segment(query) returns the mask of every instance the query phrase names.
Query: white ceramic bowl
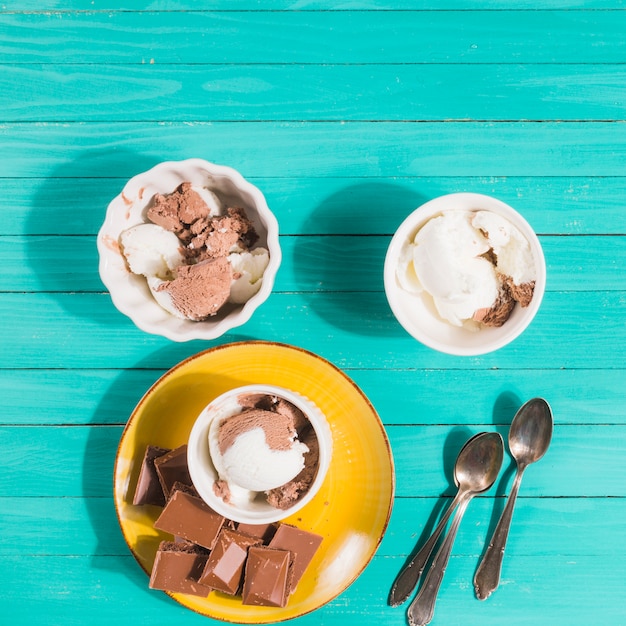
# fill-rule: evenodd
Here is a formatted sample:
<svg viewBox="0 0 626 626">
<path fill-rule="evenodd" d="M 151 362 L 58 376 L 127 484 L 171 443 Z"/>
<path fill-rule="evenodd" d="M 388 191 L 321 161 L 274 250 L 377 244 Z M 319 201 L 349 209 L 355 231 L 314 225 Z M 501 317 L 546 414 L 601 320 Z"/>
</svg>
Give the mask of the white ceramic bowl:
<svg viewBox="0 0 626 626">
<path fill-rule="evenodd" d="M 311 501 L 319 490 L 325 478 L 330 463 L 332 452 L 332 435 L 325 416 L 313 402 L 298 393 L 278 386 L 257 384 L 235 388 L 217 397 L 201 412 L 193 426 L 188 441 L 188 467 L 194 486 L 204 501 L 214 510 L 227 518 L 237 522 L 260 524 L 276 522 L 292 515 Z M 308 492 L 290 508 L 283 510 L 274 508 L 260 495 L 250 502 L 240 503 L 227 503 L 214 493 L 214 483 L 218 476 L 209 451 L 209 431 L 212 421 L 217 417 L 225 416 L 235 407 L 237 398 L 243 394 L 260 394 L 277 396 L 286 400 L 301 410 L 311 423 L 319 442 L 319 461 L 317 473 Z"/>
<path fill-rule="evenodd" d="M 471 193 L 455 193 L 436 198 L 419 207 L 406 218 L 394 235 L 387 252 L 384 268 L 384 281 L 387 298 L 394 315 L 409 334 L 425 345 L 442 352 L 454 355 L 467 356 L 479 355 L 494 351 L 510 343 L 524 331 L 537 313 L 545 291 L 546 277 L 545 259 L 537 236 L 526 220 L 513 208 L 501 201 L 486 195 Z M 456 327 L 443 320 L 436 314 L 430 295 L 409 293 L 401 288 L 396 277 L 396 271 L 402 248 L 414 239 L 417 232 L 429 219 L 446 211 L 455 209 L 466 210 L 488 210 L 500 215 L 516 226 L 529 242 L 534 259 L 537 274 L 533 296 L 529 305 L 524 308 L 517 304 L 508 320 L 500 327 L 486 327 L 474 332 L 462 327 Z"/>
<path fill-rule="evenodd" d="M 261 191 L 243 178 L 236 170 L 200 159 L 189 159 L 182 161 L 164 162 L 130 179 L 120 194 L 109 204 L 104 222 L 98 234 L 97 243 L 100 259 L 99 269 L 101 278 L 110 293 L 114 305 L 144 331 L 164 336 L 174 341 L 185 341 L 195 339 L 214 339 L 248 321 L 255 309 L 269 297 L 281 259 L 277 220 L 270 210 Z M 119 236 L 122 231 L 146 221 L 145 214 L 151 200 L 156 193 L 167 194 L 172 192 L 183 182 L 189 182 L 193 185 L 210 189 L 228 206 L 243 207 L 259 235 L 257 245 L 269 249 L 269 260 L 260 290 L 243 305 L 225 305 L 216 316 L 206 321 L 194 321 L 177 318 L 162 308 L 153 297 L 143 276 L 132 274 L 128 269 L 118 243 Z"/>
</svg>

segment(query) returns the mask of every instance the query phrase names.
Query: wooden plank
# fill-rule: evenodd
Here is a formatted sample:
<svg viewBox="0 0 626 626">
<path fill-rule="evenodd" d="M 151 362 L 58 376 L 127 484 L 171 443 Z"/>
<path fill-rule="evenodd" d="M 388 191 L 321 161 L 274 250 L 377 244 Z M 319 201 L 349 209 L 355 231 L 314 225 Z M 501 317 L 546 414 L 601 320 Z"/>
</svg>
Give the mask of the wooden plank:
<svg viewBox="0 0 626 626">
<path fill-rule="evenodd" d="M 548 623 L 599 623 L 617 626 L 626 620 L 626 607 L 615 599 L 621 597 L 626 569 L 624 558 L 607 561 L 587 556 L 576 557 L 558 556 L 554 557 L 520 557 L 515 560 L 515 570 L 510 573 L 507 562 L 501 586 L 493 597 L 482 604 L 474 598 L 471 581 L 476 565 L 475 557 L 452 557 L 437 602 L 434 625 L 464 626 L 473 618 L 486 626 L 500 626 L 505 623 L 515 626 L 528 624 L 529 606 Z M 122 618 L 129 623 L 175 624 L 222 624 L 196 615 L 160 593 L 147 589 L 147 577 L 131 556 L 93 557 L 0 557 L 0 582 L 4 590 L 3 614 L 10 623 L 28 623 L 44 614 L 50 622 L 81 626 L 87 614 L 91 624 L 109 624 Z M 406 624 L 405 607 L 393 609 L 385 605 L 388 588 L 404 559 L 374 557 L 373 562 L 352 586 L 331 603 L 299 619 L 297 623 L 309 626 L 340 626 L 348 620 L 402 626 Z M 33 582 L 32 571 L 46 572 Z M 579 602 L 581 589 L 585 589 L 585 602 Z"/>
<path fill-rule="evenodd" d="M 176 160 L 196 156 L 232 166 L 247 177 L 298 177 L 303 175 L 364 177 L 427 176 L 622 176 L 626 147 L 626 123 L 508 123 L 363 123 L 322 122 L 318 123 L 94 123 L 59 124 L 0 124 L 0 159 L 5 165 L 4 175 L 10 177 L 68 177 L 119 176 L 147 169 L 142 165 L 168 159 Z"/>
<path fill-rule="evenodd" d="M 424 368 L 403 370 L 391 369 L 346 370 L 346 374 L 360 387 L 370 400 L 386 425 L 426 424 L 471 425 L 479 423 L 508 424 L 521 404 L 531 397 L 542 396 L 550 402 L 556 424 L 626 424 L 626 415 L 622 409 L 623 389 L 626 379 L 626 370 L 584 369 L 499 369 L 471 370 L 467 369 L 437 370 Z M 82 370 L 72 369 L 7 369 L 0 372 L 0 396 L 3 400 L 0 425 L 67 425 L 124 424 L 145 391 L 164 373 L 163 369 L 118 370 L 112 369 Z M 24 398 L 45 398 L 45 411 L 26 411 Z M 464 389 L 462 396 L 452 392 L 460 388 Z M 390 403 L 388 398 L 402 398 L 398 402 Z"/>
<path fill-rule="evenodd" d="M 0 496 L 20 497 L 63 496 L 105 496 L 110 494 L 114 459 L 122 429 L 118 426 L 99 426 L 91 427 L 3 426 L 0 432 L 7 448 L 13 452 L 0 468 Z M 554 435 L 550 450 L 539 466 L 529 469 L 524 478 L 524 497 L 626 497 L 623 477 L 626 467 L 626 458 L 621 452 L 623 438 L 626 434 L 626 425 L 560 425 Z M 400 497 L 429 497 L 452 494 L 455 490 L 452 473 L 458 451 L 470 436 L 482 430 L 494 430 L 493 424 L 478 426 L 387 426 L 395 463 L 402 471 L 396 474 L 396 495 Z M 501 477 L 490 495 L 505 495 L 510 487 L 511 475 L 508 456 Z M 506 435 L 508 427 L 494 427 Z"/>
<path fill-rule="evenodd" d="M 108 497 L 82 497 L 44 498 L 17 497 L 13 498 L 2 498 L 0 503 L 3 513 L 0 517 L 0 529 L 3 537 L 19 537 L 19 542 L 5 541 L 0 544 L 0 556 L 35 556 L 58 555 L 71 556 L 94 555 L 98 556 L 111 555 L 128 556 L 129 551 L 120 530 L 112 498 Z"/>
<path fill-rule="evenodd" d="M 0 557 L 15 556 L 127 556 L 129 550 L 120 532 L 112 499 L 108 497 L 68 498 L 5 497 L 0 500 L 3 514 L 0 518 L 0 529 L 3 537 L 21 537 L 19 542 L 4 542 L 0 544 Z M 622 533 L 621 521 L 626 513 L 626 498 L 540 498 L 524 497 L 523 492 L 517 504 L 506 551 L 507 560 L 513 559 L 512 571 L 517 557 L 526 556 L 578 557 L 592 555 L 603 558 L 626 557 L 626 545 L 617 539 Z M 442 513 L 451 502 L 451 498 L 396 498 L 391 520 L 377 555 L 387 557 L 407 557 L 416 546 L 424 542 Z M 504 504 L 504 498 L 479 497 L 475 499 L 468 509 L 455 544 L 454 553 L 458 556 L 479 557 Z M 597 541 L 598 536 L 605 537 L 604 541 Z"/>
<path fill-rule="evenodd" d="M 283 264 L 276 281 L 275 292 L 305 291 L 310 292 L 382 292 L 384 259 L 391 238 L 387 236 L 301 236 L 295 237 L 283 236 L 280 241 L 283 255 L 294 262 Z M 9 292 L 41 291 L 64 292 L 70 284 L 72 291 L 101 292 L 103 288 L 94 259 L 95 241 L 94 236 L 52 236 L 22 237 L 0 236 L 0 291 Z M 626 273 L 625 237 L 592 236 L 588 237 L 564 237 L 540 236 L 546 260 L 549 280 L 547 286 L 549 291 L 602 291 L 623 290 L 626 286 L 621 279 Z M 588 258 L 594 258 L 594 264 L 590 266 Z"/>
<path fill-rule="evenodd" d="M 0 372 L 0 395 L 3 399 L 3 409 L 0 419 L 3 424 L 36 424 L 59 425 L 82 424 L 124 424 L 143 395 L 165 370 L 131 370 L 99 369 L 91 370 L 71 369 L 46 370 L 30 369 L 8 370 Z M 29 409 L 25 400 L 29 398 L 42 398 L 42 410 Z"/>
<path fill-rule="evenodd" d="M 163 22 L 163 13 L 152 11 L 135 12 L 7 13 L 1 15 L 1 53 L 5 63 L 94 63 L 105 57 L 108 63 L 352 63 L 405 63 L 461 62 L 471 64 L 494 63 L 610 63 L 623 57 L 626 44 L 622 35 L 626 28 L 626 16 L 623 11 L 572 11 L 564 13 L 557 11 L 428 11 L 422 12 L 384 11 L 376 14 L 366 11 L 327 12 L 267 11 L 221 12 L 188 11 L 167 13 L 167 28 Z"/>
<path fill-rule="evenodd" d="M 622 203 L 626 193 L 626 177 L 568 177 L 497 177 L 487 176 L 465 177 L 392 177 L 388 178 L 312 177 L 309 171 L 296 178 L 272 177 L 250 179 L 265 195 L 269 205 L 279 220 L 281 234 L 363 234 L 390 235 L 411 211 L 428 200 L 447 193 L 470 191 L 494 196 L 517 208 L 540 234 L 626 234 L 626 212 Z M 122 189 L 127 180 L 120 178 L 0 178 L 0 195 L 1 235 L 95 235 L 101 225 L 107 205 Z M 154 165 L 156 161 L 122 163 L 111 151 L 103 167 L 104 171 L 131 176 Z M 354 219 L 364 211 L 368 219 Z"/>
<path fill-rule="evenodd" d="M 297 2 L 290 0 L 265 0 L 262 4 L 265 11 L 337 11 L 357 10 L 372 11 L 403 10 L 407 11 L 432 10 L 433 2 L 426 0 L 352 0 L 348 3 L 339 3 L 328 0 L 305 0 Z M 111 1 L 107 2 L 88 0 L 48 0 L 43 4 L 37 0 L 20 0 L 11 4 L 10 8 L 5 6 L 0 7 L 0 12 L 35 12 L 104 11 L 108 12 L 123 11 L 137 11 L 137 5 L 131 0 L 124 2 Z M 583 9 L 608 10 L 621 8 L 625 5 L 622 0 L 521 0 L 515 3 L 516 10 L 560 10 Z M 437 10 L 507 10 L 511 8 L 511 4 L 505 0 L 447 0 L 437 3 Z M 258 10 L 260 3 L 256 0 L 231 0 L 227 2 L 212 0 L 202 4 L 203 9 L 214 11 L 249 11 Z M 198 10 L 198 4 L 193 0 L 177 0 L 174 6 L 171 0 L 156 0 L 150 3 L 150 11 L 175 11 Z"/>
<path fill-rule="evenodd" d="M 307 64 L 247 65 L 82 65 L 0 65 L 0 120 L 4 122 L 42 121 L 205 121 L 348 120 L 352 121 L 455 120 L 612 120 L 624 118 L 624 99 L 626 95 L 626 71 L 622 66 L 589 64 L 481 64 L 402 64 L 371 65 L 311 65 Z M 496 98 L 493 85 L 498 85 Z"/>
<path fill-rule="evenodd" d="M 273 294 L 243 328 L 234 330 L 214 342 L 192 342 L 177 344 L 140 331 L 113 307 L 108 294 L 22 294 L 0 293 L 0 314 L 9 319 L 21 320 L 19 324 L 5 325 L 0 328 L 0 342 L 4 349 L 0 357 L 0 368 L 78 368 L 110 367 L 112 357 L 117 367 L 164 368 L 204 348 L 227 342 L 258 338 L 293 344 L 315 352 L 342 368 L 450 368 L 454 369 L 519 368 L 581 368 L 624 369 L 624 355 L 614 348 L 625 340 L 625 292 L 591 292 L 548 292 L 539 312 L 527 330 L 511 344 L 493 353 L 470 358 L 454 357 L 426 348 L 410 337 L 395 320 L 382 293 L 319 293 Z M 90 350 L 76 350 L 87 344 Z"/>
</svg>

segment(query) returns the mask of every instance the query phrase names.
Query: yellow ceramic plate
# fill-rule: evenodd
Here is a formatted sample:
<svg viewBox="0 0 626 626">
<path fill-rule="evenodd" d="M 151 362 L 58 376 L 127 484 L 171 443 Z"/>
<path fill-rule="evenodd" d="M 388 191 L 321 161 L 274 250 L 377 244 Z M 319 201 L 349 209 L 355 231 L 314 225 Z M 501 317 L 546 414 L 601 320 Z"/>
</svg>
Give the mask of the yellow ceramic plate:
<svg viewBox="0 0 626 626">
<path fill-rule="evenodd" d="M 285 608 L 243 606 L 240 599 L 213 592 L 206 598 L 182 594 L 170 594 L 176 601 L 197 612 L 216 619 L 242 623 L 272 623 L 300 616 L 318 608 L 345 590 L 361 573 L 374 555 L 389 522 L 394 490 L 394 473 L 391 451 L 383 426 L 374 408 L 356 385 L 336 367 L 314 354 L 288 345 L 265 342 L 242 342 L 210 349 L 178 364 L 153 385 L 134 410 L 121 438 L 114 471 L 114 496 L 117 513 L 124 537 L 136 559 L 147 573 L 151 570 L 159 542 L 172 537 L 154 530 L 153 523 L 160 511 L 156 506 L 132 506 L 132 498 L 145 448 L 149 444 L 173 448 L 186 442 L 195 419 L 206 404 L 223 392 L 239 386 L 256 383 L 277 385 L 300 392 L 314 401 L 327 417 L 333 436 L 333 456 L 326 479 L 315 498 L 291 518 L 284 520 L 323 536 L 322 544 Z"/>
</svg>

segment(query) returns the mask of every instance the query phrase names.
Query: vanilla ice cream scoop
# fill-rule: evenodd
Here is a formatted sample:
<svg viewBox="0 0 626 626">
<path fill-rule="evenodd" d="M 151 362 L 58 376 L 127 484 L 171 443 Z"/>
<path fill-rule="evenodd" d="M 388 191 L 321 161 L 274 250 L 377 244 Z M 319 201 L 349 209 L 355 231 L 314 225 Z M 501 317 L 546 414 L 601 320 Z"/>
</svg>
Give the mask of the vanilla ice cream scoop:
<svg viewBox="0 0 626 626">
<path fill-rule="evenodd" d="M 258 292 L 262 284 L 263 276 L 269 262 L 269 253 L 267 249 L 260 247 L 248 252 L 239 252 L 231 253 L 228 258 L 233 270 L 233 273 L 235 277 L 231 285 L 229 300 L 234 303 L 246 303 L 252 296 Z"/>
<path fill-rule="evenodd" d="M 157 277 L 163 280 L 170 278 L 174 269 L 183 264 L 183 259 L 180 241 L 176 235 L 156 224 L 144 223 L 127 229 L 120 234 L 119 241 L 124 256 L 131 271 L 136 274 L 140 274 L 147 277 Z"/>
<path fill-rule="evenodd" d="M 214 419 L 210 427 L 208 438 L 210 455 L 219 477 L 220 489 L 225 490 L 229 500 L 253 499 L 258 492 L 266 492 L 284 485 L 298 476 L 305 466 L 305 454 L 310 451 L 306 444 L 299 441 L 292 416 L 278 412 L 256 408 L 246 408 L 239 413 Z"/>
<path fill-rule="evenodd" d="M 432 217 L 418 230 L 412 241 L 408 241 L 401 251 L 396 274 L 398 283 L 404 290 L 413 293 L 425 292 L 431 296 L 434 307 L 440 317 L 455 326 L 463 326 L 475 329 L 477 321 L 487 325 L 501 325 L 509 317 L 516 300 L 525 306 L 534 286 L 535 268 L 529 243 L 508 220 L 490 211 L 451 210 Z"/>
</svg>

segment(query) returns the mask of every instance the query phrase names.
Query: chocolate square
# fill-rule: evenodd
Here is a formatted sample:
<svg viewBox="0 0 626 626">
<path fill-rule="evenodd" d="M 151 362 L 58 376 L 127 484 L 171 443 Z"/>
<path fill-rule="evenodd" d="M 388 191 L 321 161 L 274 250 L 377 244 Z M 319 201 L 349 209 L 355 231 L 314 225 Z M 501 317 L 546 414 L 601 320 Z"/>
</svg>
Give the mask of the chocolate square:
<svg viewBox="0 0 626 626">
<path fill-rule="evenodd" d="M 208 558 L 208 551 L 188 542 L 178 543 L 163 541 L 160 545 L 156 555 L 149 584 L 150 588 L 171 592 L 191 594 L 203 597 L 207 597 L 212 588 L 199 583 L 198 579 L 202 572 Z"/>
<path fill-rule="evenodd" d="M 260 538 L 249 536 L 223 527 L 220 533 L 216 543 L 207 561 L 202 575 L 199 579 L 201 583 L 214 589 L 232 595 L 236 594 L 241 584 L 244 566 L 250 546 L 259 545 L 263 542 Z"/>
<path fill-rule="evenodd" d="M 166 500 L 155 466 L 155 459 L 168 453 L 171 450 L 155 446 L 148 445 L 145 451 L 136 486 L 133 498 L 133 505 L 140 505 L 149 504 L 164 507 Z"/>
<path fill-rule="evenodd" d="M 285 607 L 288 598 L 287 585 L 289 574 L 291 558 L 290 552 L 261 546 L 251 546 L 248 551 L 248 558 L 246 562 L 242 595 L 242 604 L 247 605 Z"/>
<path fill-rule="evenodd" d="M 169 533 L 195 543 L 208 549 L 212 549 L 219 533 L 224 523 L 224 517 L 216 513 L 201 499 L 180 490 L 176 490 L 168 501 L 161 514 L 154 523 L 155 528 Z"/>
<path fill-rule="evenodd" d="M 157 474 L 161 483 L 164 494 L 168 498 L 171 494 L 172 489 L 175 482 L 179 482 L 188 485 L 192 485 L 187 463 L 187 445 L 185 444 L 155 459 L 154 463 Z"/>
<path fill-rule="evenodd" d="M 283 523 L 279 527 L 271 541 L 269 543 L 269 547 L 290 551 L 293 556 L 292 577 L 289 582 L 290 594 L 294 591 L 322 541 L 323 537 L 314 533 Z"/>
<path fill-rule="evenodd" d="M 276 525 L 272 523 L 262 524 L 242 523 L 238 523 L 237 528 L 238 532 L 254 537 L 261 538 L 265 544 L 270 541 L 276 530 Z"/>
</svg>

